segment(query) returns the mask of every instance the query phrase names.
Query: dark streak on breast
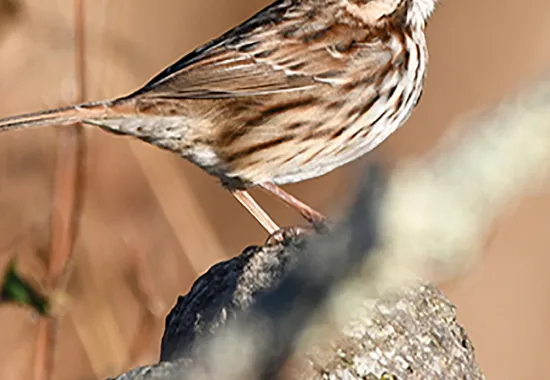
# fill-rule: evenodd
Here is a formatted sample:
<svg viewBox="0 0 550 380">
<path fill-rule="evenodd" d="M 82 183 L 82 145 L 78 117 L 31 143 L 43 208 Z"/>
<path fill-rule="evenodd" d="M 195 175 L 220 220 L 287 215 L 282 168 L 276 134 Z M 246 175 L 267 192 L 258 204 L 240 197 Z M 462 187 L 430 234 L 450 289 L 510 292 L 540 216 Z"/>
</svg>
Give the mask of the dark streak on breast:
<svg viewBox="0 0 550 380">
<path fill-rule="evenodd" d="M 311 131 L 307 134 L 303 136 L 301 140 L 304 141 L 321 138 L 325 137 L 331 134 L 332 132 L 330 129 L 326 128 L 324 129 L 323 129 Z"/>
<path fill-rule="evenodd" d="M 394 63 L 397 69 L 404 70 L 406 70 L 410 59 L 410 52 L 408 51 L 406 46 L 404 46 L 403 49 L 402 53 L 398 55 L 398 57 Z"/>
<path fill-rule="evenodd" d="M 387 113 L 390 110 L 387 110 L 383 112 L 373 121 L 372 121 L 370 125 L 373 126 L 377 124 Z"/>
<path fill-rule="evenodd" d="M 307 124 L 303 122 L 295 122 L 291 124 L 286 126 L 284 130 L 291 131 L 302 128 L 303 127 Z"/>
<path fill-rule="evenodd" d="M 395 104 L 394 108 L 397 110 L 401 110 L 402 107 L 404 103 L 404 97 L 402 92 L 401 94 L 398 98 Z"/>
<path fill-rule="evenodd" d="M 285 135 L 287 136 L 282 136 L 275 139 L 254 145 L 244 149 L 232 154 L 227 157 L 227 162 L 230 163 L 240 159 L 244 158 L 260 151 L 269 149 L 288 141 L 294 140 L 294 135 Z"/>
<path fill-rule="evenodd" d="M 418 61 L 417 66 L 415 69 L 415 73 L 413 81 L 415 84 L 418 80 L 418 76 L 420 71 L 421 65 L 420 58 L 421 54 L 419 45 L 415 44 L 416 48 L 417 60 Z M 410 102 L 411 98 L 414 94 L 414 90 L 410 91 L 405 102 L 406 105 Z M 418 98 L 413 106 L 414 109 L 420 100 L 420 98 L 422 94 L 423 89 L 421 87 L 421 91 L 420 94 Z"/>
<path fill-rule="evenodd" d="M 344 132 L 348 127 L 347 125 L 342 127 L 341 127 L 331 134 L 331 138 L 334 139 L 335 139 L 342 135 Z"/>
<path fill-rule="evenodd" d="M 387 93 L 387 96 L 388 100 L 391 99 L 397 89 L 397 87 L 399 86 L 395 85 L 389 89 Z"/>
<path fill-rule="evenodd" d="M 310 106 L 317 101 L 317 98 L 311 97 L 310 98 L 300 99 L 285 103 L 278 104 L 264 110 L 257 116 L 247 120 L 244 125 L 244 128 L 258 126 L 266 124 L 268 120 L 280 113 L 301 108 L 306 108 Z"/>
<path fill-rule="evenodd" d="M 338 110 L 342 108 L 346 103 L 346 101 L 344 100 L 336 100 L 327 104 L 326 107 L 327 110 Z"/>
<path fill-rule="evenodd" d="M 313 161 L 324 149 L 325 148 L 321 149 L 320 149 L 312 155 L 305 160 L 302 164 L 307 164 Z"/>
<path fill-rule="evenodd" d="M 365 135 L 365 137 L 372 128 L 369 126 L 370 127 L 363 128 L 359 128 L 351 135 L 349 139 L 350 141 L 354 139 L 360 134 L 361 134 L 365 131 L 367 132 Z"/>
<path fill-rule="evenodd" d="M 380 98 L 380 94 L 376 93 L 367 103 L 361 104 L 354 108 L 348 112 L 348 117 L 354 117 L 358 118 L 362 116 L 368 112 Z"/>
<path fill-rule="evenodd" d="M 308 149 L 309 148 L 303 148 L 294 155 L 290 155 L 281 163 L 284 164 L 285 164 L 289 162 L 295 158 L 295 157 L 303 155 Z"/>
<path fill-rule="evenodd" d="M 423 89 L 420 89 L 420 91 L 418 97 L 415 102 L 413 107 L 417 107 L 422 97 L 423 93 Z"/>
</svg>

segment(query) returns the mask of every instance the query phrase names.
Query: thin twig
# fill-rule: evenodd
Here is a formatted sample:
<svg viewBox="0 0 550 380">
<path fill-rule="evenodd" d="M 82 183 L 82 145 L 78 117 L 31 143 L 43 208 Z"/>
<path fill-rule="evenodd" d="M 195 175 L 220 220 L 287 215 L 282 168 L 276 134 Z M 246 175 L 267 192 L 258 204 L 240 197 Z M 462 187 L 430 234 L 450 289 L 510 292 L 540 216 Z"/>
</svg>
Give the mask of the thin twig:
<svg viewBox="0 0 550 380">
<path fill-rule="evenodd" d="M 80 125 L 73 128 L 64 128 L 59 130 L 57 156 L 54 184 L 53 204 L 51 222 L 50 259 L 47 277 L 47 287 L 52 294 L 58 292 L 65 281 L 67 264 L 70 259 L 77 230 L 78 218 L 80 214 L 82 181 L 82 164 L 85 151 L 83 131 Z M 35 355 L 34 380 L 49 380 L 52 376 L 55 343 L 58 321 L 55 315 L 40 321 Z M 84 0 L 75 0 L 75 56 L 77 88 L 77 101 L 82 102 L 86 96 L 85 59 Z"/>
<path fill-rule="evenodd" d="M 76 0 L 75 7 L 75 48 L 76 68 L 75 66 L 77 85 L 77 102 L 84 102 L 86 99 L 87 90 L 86 73 L 86 59 L 85 54 L 86 50 L 85 27 L 85 0 Z"/>
</svg>

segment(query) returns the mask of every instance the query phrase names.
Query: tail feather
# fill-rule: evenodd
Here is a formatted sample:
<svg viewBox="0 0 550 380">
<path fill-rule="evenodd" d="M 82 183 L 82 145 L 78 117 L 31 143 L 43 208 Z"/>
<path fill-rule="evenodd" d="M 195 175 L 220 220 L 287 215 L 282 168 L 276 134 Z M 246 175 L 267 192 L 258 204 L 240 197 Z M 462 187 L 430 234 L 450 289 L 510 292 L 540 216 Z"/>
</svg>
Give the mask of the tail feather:
<svg viewBox="0 0 550 380">
<path fill-rule="evenodd" d="M 109 107 L 112 102 L 96 102 L 94 103 L 88 103 L 32 113 L 8 117 L 0 120 L 0 132 L 18 129 L 23 129 L 35 127 L 57 126 L 74 124 L 89 119 L 100 119 L 106 116 L 109 112 Z"/>
<path fill-rule="evenodd" d="M 112 133 L 132 136 L 166 149 L 180 151 L 182 142 L 189 130 L 189 124 L 186 118 L 182 116 L 165 118 L 162 114 L 142 113 L 136 111 L 135 105 L 131 99 L 121 98 L 106 101 L 82 104 L 10 117 L 0 120 L 0 132 L 38 127 L 71 125 L 79 122 L 101 128 Z"/>
</svg>

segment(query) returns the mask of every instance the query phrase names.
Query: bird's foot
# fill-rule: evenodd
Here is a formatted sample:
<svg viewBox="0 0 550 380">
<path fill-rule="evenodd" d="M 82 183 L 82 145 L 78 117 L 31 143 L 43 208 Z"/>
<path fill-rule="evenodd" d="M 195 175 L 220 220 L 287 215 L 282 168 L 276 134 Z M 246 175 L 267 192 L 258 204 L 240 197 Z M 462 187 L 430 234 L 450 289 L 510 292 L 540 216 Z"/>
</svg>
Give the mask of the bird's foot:
<svg viewBox="0 0 550 380">
<path fill-rule="evenodd" d="M 295 226 L 285 227 L 281 228 L 268 236 L 265 245 L 274 245 L 283 243 L 299 237 L 305 237 L 310 236 L 316 234 L 322 234 L 328 232 L 329 229 L 326 223 L 320 224 L 314 224 L 306 226 Z"/>
<path fill-rule="evenodd" d="M 290 227 L 285 227 L 281 228 L 268 236 L 265 244 L 266 246 L 281 244 L 289 241 L 294 238 L 299 237 L 310 235 L 316 232 L 313 227 L 292 226 Z"/>
</svg>

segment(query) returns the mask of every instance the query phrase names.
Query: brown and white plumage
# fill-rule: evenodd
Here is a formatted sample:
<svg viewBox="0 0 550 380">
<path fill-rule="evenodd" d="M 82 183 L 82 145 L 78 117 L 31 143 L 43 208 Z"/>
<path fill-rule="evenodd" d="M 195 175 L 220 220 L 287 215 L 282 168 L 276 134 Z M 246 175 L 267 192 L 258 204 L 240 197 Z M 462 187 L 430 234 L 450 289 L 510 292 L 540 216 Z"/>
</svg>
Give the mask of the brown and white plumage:
<svg viewBox="0 0 550 380">
<path fill-rule="evenodd" d="M 39 125 L 68 124 L 79 122 L 96 125 L 114 132 L 131 135 L 166 149 L 174 151 L 218 177 L 231 189 L 268 183 L 281 184 L 296 182 L 322 175 L 370 151 L 406 121 L 420 98 L 427 65 L 427 55 L 424 27 L 435 6 L 436 0 L 279 0 L 229 32 L 190 53 L 155 77 L 141 89 L 123 98 L 0 120 L 0 131 Z"/>
</svg>

